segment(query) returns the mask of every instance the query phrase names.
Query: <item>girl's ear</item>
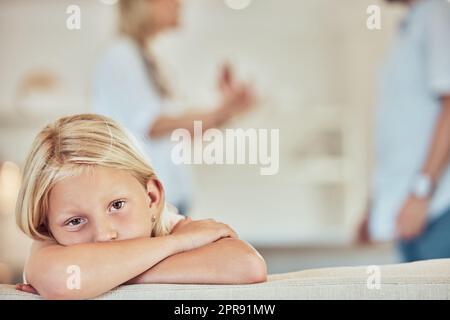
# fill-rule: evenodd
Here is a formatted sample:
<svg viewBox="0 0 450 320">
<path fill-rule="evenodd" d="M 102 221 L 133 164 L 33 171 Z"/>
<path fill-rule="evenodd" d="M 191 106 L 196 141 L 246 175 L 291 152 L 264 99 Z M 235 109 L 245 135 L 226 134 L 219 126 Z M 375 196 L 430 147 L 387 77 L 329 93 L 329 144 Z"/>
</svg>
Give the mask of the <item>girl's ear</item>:
<svg viewBox="0 0 450 320">
<path fill-rule="evenodd" d="M 164 207 L 165 197 L 164 189 L 161 183 L 158 179 L 150 178 L 147 184 L 147 194 L 150 198 L 150 202 L 149 207 L 152 209 L 161 209 Z"/>
</svg>

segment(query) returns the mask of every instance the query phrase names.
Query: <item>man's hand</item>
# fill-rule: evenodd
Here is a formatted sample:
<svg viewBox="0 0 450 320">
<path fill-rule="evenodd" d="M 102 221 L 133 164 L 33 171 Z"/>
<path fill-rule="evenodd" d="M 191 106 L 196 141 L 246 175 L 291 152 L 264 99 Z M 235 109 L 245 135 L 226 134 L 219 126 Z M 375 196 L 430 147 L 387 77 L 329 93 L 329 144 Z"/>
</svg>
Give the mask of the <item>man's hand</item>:
<svg viewBox="0 0 450 320">
<path fill-rule="evenodd" d="M 363 218 L 362 219 L 358 225 L 355 237 L 355 240 L 356 244 L 361 245 L 366 245 L 371 243 L 371 240 L 369 230 L 369 214 L 368 209 L 364 214 Z"/>
<path fill-rule="evenodd" d="M 426 225 L 429 203 L 429 199 L 423 199 L 412 196 L 410 196 L 405 202 L 398 215 L 396 228 L 397 232 L 397 236 L 401 239 L 409 240 L 414 238 L 420 235 L 423 231 Z"/>
</svg>

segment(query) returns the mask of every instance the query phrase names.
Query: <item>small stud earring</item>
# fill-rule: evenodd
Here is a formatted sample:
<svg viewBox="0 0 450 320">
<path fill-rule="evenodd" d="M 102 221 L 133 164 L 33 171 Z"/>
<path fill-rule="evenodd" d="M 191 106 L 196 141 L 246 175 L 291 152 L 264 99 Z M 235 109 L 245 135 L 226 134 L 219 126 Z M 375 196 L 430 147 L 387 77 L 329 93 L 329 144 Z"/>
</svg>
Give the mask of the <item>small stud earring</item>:
<svg viewBox="0 0 450 320">
<path fill-rule="evenodd" d="M 157 220 L 156 219 L 155 215 L 152 215 L 151 220 L 152 224 L 153 223 Z"/>
</svg>

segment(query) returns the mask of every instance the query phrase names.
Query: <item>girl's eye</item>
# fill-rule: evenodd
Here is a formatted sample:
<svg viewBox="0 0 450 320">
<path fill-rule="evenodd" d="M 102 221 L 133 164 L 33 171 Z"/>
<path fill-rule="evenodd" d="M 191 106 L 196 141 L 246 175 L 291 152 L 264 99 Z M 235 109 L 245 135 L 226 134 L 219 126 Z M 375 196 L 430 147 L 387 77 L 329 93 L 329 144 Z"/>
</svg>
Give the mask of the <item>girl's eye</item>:
<svg viewBox="0 0 450 320">
<path fill-rule="evenodd" d="M 83 223 L 84 223 L 84 219 L 82 218 L 75 218 L 70 220 L 65 224 L 72 227 L 77 226 Z"/>
<path fill-rule="evenodd" d="M 114 201 L 111 206 L 112 210 L 119 210 L 123 208 L 125 204 L 125 201 L 121 200 L 117 201 Z"/>
</svg>

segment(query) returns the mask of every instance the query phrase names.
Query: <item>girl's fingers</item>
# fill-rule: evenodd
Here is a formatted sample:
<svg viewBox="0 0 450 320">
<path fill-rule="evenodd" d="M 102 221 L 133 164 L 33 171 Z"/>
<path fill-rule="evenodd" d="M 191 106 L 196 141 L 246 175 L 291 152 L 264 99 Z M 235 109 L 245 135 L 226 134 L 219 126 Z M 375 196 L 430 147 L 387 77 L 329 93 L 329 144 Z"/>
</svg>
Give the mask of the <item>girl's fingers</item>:
<svg viewBox="0 0 450 320">
<path fill-rule="evenodd" d="M 26 284 L 16 284 L 16 290 L 17 290 L 33 294 L 38 294 L 36 290 L 30 285 Z"/>
</svg>

